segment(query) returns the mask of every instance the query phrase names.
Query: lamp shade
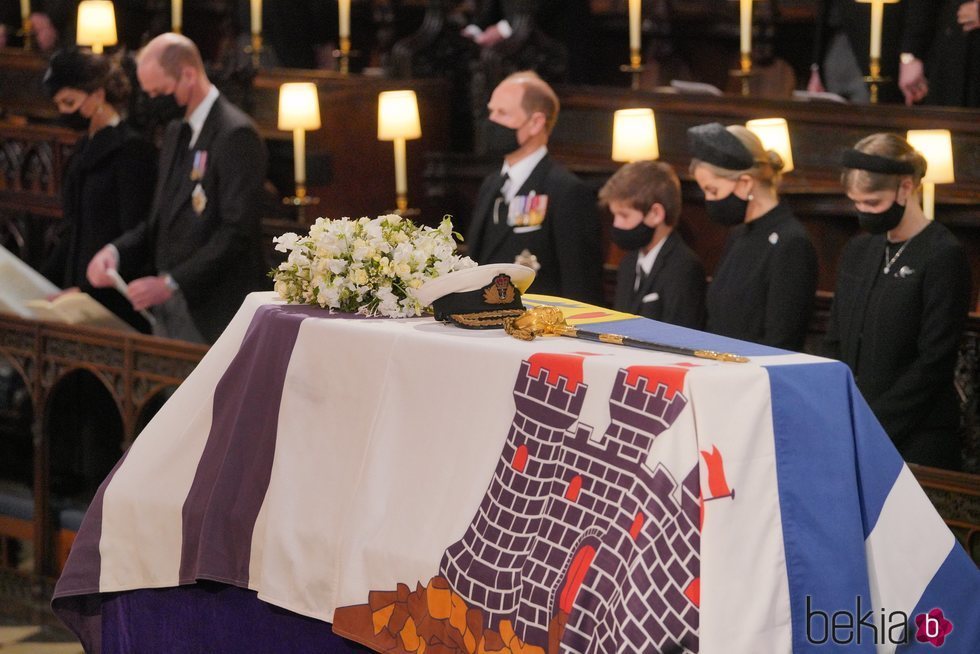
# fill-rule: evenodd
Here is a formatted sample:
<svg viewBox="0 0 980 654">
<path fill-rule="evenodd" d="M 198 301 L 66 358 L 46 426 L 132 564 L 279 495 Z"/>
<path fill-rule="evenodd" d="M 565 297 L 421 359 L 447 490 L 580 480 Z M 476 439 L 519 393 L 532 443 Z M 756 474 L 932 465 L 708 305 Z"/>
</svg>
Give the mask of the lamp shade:
<svg viewBox="0 0 980 654">
<path fill-rule="evenodd" d="M 908 130 L 907 139 L 914 149 L 923 155 L 927 162 L 927 171 L 922 181 L 938 184 L 955 182 L 950 130 L 936 129 L 934 130 Z"/>
<path fill-rule="evenodd" d="M 617 110 L 614 114 L 612 160 L 622 162 L 630 162 L 644 160 L 653 160 L 659 158 L 659 152 L 654 111 L 649 108 L 636 108 L 632 109 Z"/>
<path fill-rule="evenodd" d="M 314 83 L 305 82 L 303 83 L 285 83 L 280 86 L 278 121 L 278 129 L 287 130 L 303 129 L 307 130 L 318 129 L 321 125 L 317 88 Z"/>
<path fill-rule="evenodd" d="M 787 121 L 782 118 L 768 118 L 748 120 L 745 127 L 758 136 L 765 150 L 772 150 L 778 153 L 782 159 L 784 164 L 782 172 L 787 173 L 794 169 L 792 150 Z"/>
<path fill-rule="evenodd" d="M 378 126 L 378 140 L 385 141 L 391 141 L 399 138 L 408 140 L 420 138 L 422 134 L 417 99 L 415 92 L 411 90 L 402 90 L 398 91 L 387 91 L 379 93 Z"/>
<path fill-rule="evenodd" d="M 113 45 L 117 43 L 117 37 L 115 15 L 113 3 L 109 0 L 84 0 L 78 6 L 77 17 L 76 44 L 83 46 L 94 46 L 98 49 L 102 46 Z"/>
<path fill-rule="evenodd" d="M 897 4 L 902 0 L 856 0 L 856 2 L 864 4 Z"/>
</svg>

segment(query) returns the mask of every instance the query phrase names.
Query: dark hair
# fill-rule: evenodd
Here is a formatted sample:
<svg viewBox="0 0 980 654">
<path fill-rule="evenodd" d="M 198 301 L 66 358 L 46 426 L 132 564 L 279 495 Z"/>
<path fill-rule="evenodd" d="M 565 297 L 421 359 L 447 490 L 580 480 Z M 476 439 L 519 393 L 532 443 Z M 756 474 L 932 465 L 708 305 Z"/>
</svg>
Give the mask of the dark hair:
<svg viewBox="0 0 980 654">
<path fill-rule="evenodd" d="M 677 224 L 681 211 L 681 192 L 680 181 L 671 166 L 665 163 L 654 161 L 639 161 L 624 165 L 611 177 L 599 191 L 599 201 L 605 207 L 614 201 L 630 203 L 632 207 L 646 214 L 654 204 L 661 204 L 665 211 L 665 224 L 672 226 Z"/>
<path fill-rule="evenodd" d="M 129 97 L 132 88 L 128 77 L 116 60 L 107 56 L 94 54 L 74 49 L 57 51 L 51 58 L 43 80 L 44 89 L 52 99 L 62 88 L 74 88 L 90 94 L 100 88 L 105 90 L 106 101 L 118 109 L 124 106 Z"/>
<path fill-rule="evenodd" d="M 909 144 L 907 140 L 894 133 L 877 133 L 864 138 L 854 146 L 854 150 L 861 152 L 911 164 L 913 171 L 912 177 L 914 185 L 918 186 L 927 169 L 927 163 L 924 157 Z M 874 172 L 853 168 L 845 168 L 841 176 L 841 182 L 846 191 L 852 189 L 869 192 L 896 188 L 902 175 Z"/>
</svg>

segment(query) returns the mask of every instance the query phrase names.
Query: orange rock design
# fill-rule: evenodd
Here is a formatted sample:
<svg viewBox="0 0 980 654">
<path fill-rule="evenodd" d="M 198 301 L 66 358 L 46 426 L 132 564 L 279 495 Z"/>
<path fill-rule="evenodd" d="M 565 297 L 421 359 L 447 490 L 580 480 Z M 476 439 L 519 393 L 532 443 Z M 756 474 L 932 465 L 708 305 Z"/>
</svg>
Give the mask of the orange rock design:
<svg viewBox="0 0 980 654">
<path fill-rule="evenodd" d="M 395 591 L 372 591 L 369 595 L 368 604 L 344 607 L 335 612 L 333 627 L 335 633 L 357 641 L 380 652 L 395 654 L 413 653 L 421 654 L 546 654 L 545 650 L 538 646 L 524 644 L 517 636 L 510 621 L 502 620 L 497 631 L 483 628 L 484 620 L 480 610 L 469 608 L 461 597 L 452 591 L 447 581 L 440 577 L 433 577 L 425 588 L 419 583 L 413 593 L 406 584 L 399 584 Z M 560 640 L 560 629 L 557 630 L 555 643 Z"/>
</svg>

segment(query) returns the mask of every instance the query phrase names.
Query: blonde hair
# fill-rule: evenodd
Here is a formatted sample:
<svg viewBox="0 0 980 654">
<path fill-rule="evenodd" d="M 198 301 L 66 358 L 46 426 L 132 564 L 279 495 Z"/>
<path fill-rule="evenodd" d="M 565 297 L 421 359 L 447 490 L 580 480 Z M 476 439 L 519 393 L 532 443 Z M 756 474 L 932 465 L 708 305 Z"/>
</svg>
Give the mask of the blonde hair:
<svg viewBox="0 0 980 654">
<path fill-rule="evenodd" d="M 841 175 L 841 182 L 846 190 L 855 190 L 861 192 L 871 192 L 889 189 L 893 189 L 898 186 L 902 177 L 910 176 L 917 190 L 927 169 L 927 162 L 923 155 L 917 151 L 902 137 L 893 133 L 876 133 L 862 139 L 853 147 L 857 151 L 911 164 L 915 171 L 910 175 L 893 174 L 873 172 L 861 169 L 845 168 Z"/>
<path fill-rule="evenodd" d="M 753 165 L 749 168 L 741 170 L 727 169 L 696 158 L 692 159 L 689 170 L 692 174 L 696 168 L 702 166 L 714 174 L 725 179 L 736 180 L 743 175 L 750 176 L 763 186 L 776 189 L 781 181 L 781 172 L 785 165 L 779 154 L 773 150 L 765 150 L 760 139 L 752 132 L 742 125 L 728 125 L 725 129 L 737 138 L 751 155 L 754 161 Z"/>
</svg>

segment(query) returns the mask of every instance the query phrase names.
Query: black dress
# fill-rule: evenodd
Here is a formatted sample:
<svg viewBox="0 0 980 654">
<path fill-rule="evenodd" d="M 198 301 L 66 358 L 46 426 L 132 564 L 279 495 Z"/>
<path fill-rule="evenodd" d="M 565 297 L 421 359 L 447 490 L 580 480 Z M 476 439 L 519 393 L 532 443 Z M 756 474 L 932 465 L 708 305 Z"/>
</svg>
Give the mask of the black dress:
<svg viewBox="0 0 980 654">
<path fill-rule="evenodd" d="M 838 272 L 838 281 L 826 339 L 826 353 L 848 364 L 866 400 L 906 461 L 954 469 L 959 467 L 959 409 L 952 380 L 959 342 L 970 301 L 970 274 L 964 250 L 947 228 L 934 222 L 910 240 L 885 275 L 886 238 L 882 235 L 861 235 L 851 240 L 842 251 Z M 889 259 L 894 258 L 902 244 L 889 244 Z"/>
<path fill-rule="evenodd" d="M 63 184 L 63 220 L 58 242 L 40 271 L 54 283 L 65 288 L 77 286 L 141 332 L 149 332 L 149 326 L 122 295 L 112 288 L 93 288 L 86 279 L 86 271 L 89 261 L 104 246 L 148 217 L 156 178 L 156 153 L 154 147 L 123 122 L 115 126 L 107 126 L 90 137 L 86 135 L 79 140 L 66 168 Z"/>
<path fill-rule="evenodd" d="M 707 332 L 792 350 L 802 351 L 816 290 L 817 266 L 815 250 L 804 228 L 786 204 L 781 203 L 756 220 L 732 228 L 720 262 L 707 292 Z"/>
</svg>

